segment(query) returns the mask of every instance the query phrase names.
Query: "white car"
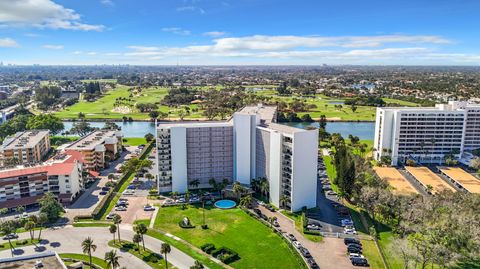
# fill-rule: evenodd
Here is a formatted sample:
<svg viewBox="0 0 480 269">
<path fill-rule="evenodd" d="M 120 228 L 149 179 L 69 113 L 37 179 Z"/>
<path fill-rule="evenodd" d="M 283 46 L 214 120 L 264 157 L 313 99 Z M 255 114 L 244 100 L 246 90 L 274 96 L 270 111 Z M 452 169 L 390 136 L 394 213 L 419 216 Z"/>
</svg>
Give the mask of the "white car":
<svg viewBox="0 0 480 269">
<path fill-rule="evenodd" d="M 29 215 L 25 212 L 22 213 L 22 218 L 27 218 L 28 216 Z"/>
<path fill-rule="evenodd" d="M 349 257 L 350 259 L 355 258 L 365 258 L 362 254 L 356 253 L 349 253 Z"/>
<path fill-rule="evenodd" d="M 357 233 L 355 229 L 353 228 L 344 228 L 344 234 L 351 234 L 356 235 Z"/>
<path fill-rule="evenodd" d="M 124 191 L 123 194 L 123 195 L 130 196 L 135 194 L 136 193 L 132 190 L 128 190 L 128 189 Z"/>
<path fill-rule="evenodd" d="M 344 226 L 351 226 L 353 225 L 353 221 L 349 219 L 342 219 L 341 221 L 341 225 Z"/>
<path fill-rule="evenodd" d="M 145 211 L 155 211 L 155 207 L 154 207 L 150 205 L 145 205 L 143 209 Z"/>
<path fill-rule="evenodd" d="M 302 245 L 297 241 L 293 241 L 292 244 L 298 249 L 302 247 Z"/>
<path fill-rule="evenodd" d="M 125 211 L 128 209 L 126 207 L 120 206 L 121 207 L 117 207 L 116 206 L 115 211 Z"/>
<path fill-rule="evenodd" d="M 115 215 L 118 215 L 114 213 L 109 213 L 106 217 L 106 219 L 113 219 Z"/>
<path fill-rule="evenodd" d="M 314 230 L 320 230 L 320 226 L 313 224 L 309 224 L 308 226 L 307 224 L 307 229 Z"/>
</svg>

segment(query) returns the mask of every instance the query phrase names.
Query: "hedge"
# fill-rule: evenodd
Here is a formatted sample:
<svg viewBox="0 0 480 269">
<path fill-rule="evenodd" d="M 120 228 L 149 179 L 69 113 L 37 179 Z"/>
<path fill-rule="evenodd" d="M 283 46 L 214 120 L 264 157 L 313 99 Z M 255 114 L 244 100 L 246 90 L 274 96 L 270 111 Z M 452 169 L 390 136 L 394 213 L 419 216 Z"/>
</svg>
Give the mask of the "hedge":
<svg viewBox="0 0 480 269">
<path fill-rule="evenodd" d="M 110 202 L 114 200 L 115 199 L 113 199 L 122 186 L 128 180 L 132 174 L 133 171 L 131 171 L 127 173 L 122 175 L 122 176 L 118 181 L 116 185 L 113 189 L 110 189 L 108 193 L 103 198 L 97 206 L 93 211 L 92 213 L 92 217 L 96 219 L 100 219 L 108 208 L 110 204 Z M 151 150 L 155 145 L 154 141 L 152 141 L 148 146 L 143 149 L 141 153 L 139 158 L 141 159 L 145 159 L 147 153 L 151 151 Z"/>
<path fill-rule="evenodd" d="M 209 254 L 211 254 L 215 249 L 215 245 L 211 243 L 207 243 L 205 244 L 200 247 L 202 250 L 203 251 Z"/>
<path fill-rule="evenodd" d="M 240 258 L 237 252 L 234 251 L 226 247 L 222 247 L 220 248 L 215 250 L 210 254 L 214 257 L 222 261 L 223 263 L 228 264 L 237 260 Z"/>
</svg>

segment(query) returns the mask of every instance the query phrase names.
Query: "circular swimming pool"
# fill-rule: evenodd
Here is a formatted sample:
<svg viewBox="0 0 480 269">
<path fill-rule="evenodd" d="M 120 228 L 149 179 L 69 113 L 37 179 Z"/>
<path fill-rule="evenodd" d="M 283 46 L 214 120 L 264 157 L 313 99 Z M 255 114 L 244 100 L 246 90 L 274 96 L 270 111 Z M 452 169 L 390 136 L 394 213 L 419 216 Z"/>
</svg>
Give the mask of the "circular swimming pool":
<svg viewBox="0 0 480 269">
<path fill-rule="evenodd" d="M 236 206 L 236 202 L 231 200 L 229 200 L 224 199 L 224 200 L 215 201 L 214 206 L 221 209 L 228 209 L 232 208 Z"/>
</svg>

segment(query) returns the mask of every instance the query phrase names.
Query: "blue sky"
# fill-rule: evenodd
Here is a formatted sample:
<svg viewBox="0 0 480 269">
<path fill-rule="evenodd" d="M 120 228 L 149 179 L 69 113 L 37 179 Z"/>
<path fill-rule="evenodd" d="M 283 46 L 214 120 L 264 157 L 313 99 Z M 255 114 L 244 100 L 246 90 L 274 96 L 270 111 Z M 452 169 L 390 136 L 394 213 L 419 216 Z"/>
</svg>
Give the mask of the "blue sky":
<svg viewBox="0 0 480 269">
<path fill-rule="evenodd" d="M 291 65 L 350 64 L 459 65 L 478 65 L 480 61 L 480 1 L 472 0 L 407 0 L 388 1 L 382 0 L 345 1 L 317 0 L 308 1 L 294 0 L 142 0 L 0 0 L 0 62 L 19 64 L 134 64 L 155 65 L 184 64 L 204 65 L 287 64 Z"/>
</svg>

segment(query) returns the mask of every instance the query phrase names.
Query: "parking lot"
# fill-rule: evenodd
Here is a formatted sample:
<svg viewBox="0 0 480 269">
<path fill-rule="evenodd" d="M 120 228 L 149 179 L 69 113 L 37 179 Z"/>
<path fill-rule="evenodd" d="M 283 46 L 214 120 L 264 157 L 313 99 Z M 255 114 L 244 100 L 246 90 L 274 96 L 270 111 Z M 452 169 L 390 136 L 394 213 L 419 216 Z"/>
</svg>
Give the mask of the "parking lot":
<svg viewBox="0 0 480 269">
<path fill-rule="evenodd" d="M 154 211 L 145 211 L 144 206 L 148 204 L 152 205 L 152 201 L 149 201 L 146 196 L 140 197 L 141 196 L 135 197 L 132 196 L 128 197 L 123 196 L 122 199 L 126 199 L 128 201 L 128 205 L 125 211 L 116 211 L 115 209 L 111 212 L 122 216 L 122 223 L 133 224 L 137 220 L 146 219 L 150 219 L 152 216 Z"/>
</svg>

